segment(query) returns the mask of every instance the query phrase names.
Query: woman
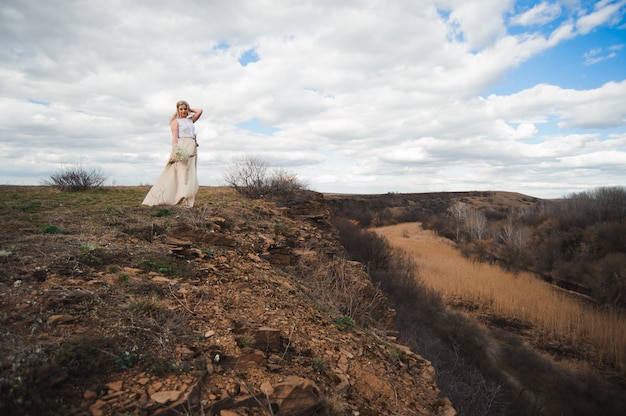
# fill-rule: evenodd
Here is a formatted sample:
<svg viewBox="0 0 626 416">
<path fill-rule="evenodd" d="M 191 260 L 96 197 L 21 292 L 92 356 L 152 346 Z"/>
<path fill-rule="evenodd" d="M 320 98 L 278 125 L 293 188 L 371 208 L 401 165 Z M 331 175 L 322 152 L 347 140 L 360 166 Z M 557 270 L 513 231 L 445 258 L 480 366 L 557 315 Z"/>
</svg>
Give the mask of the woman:
<svg viewBox="0 0 626 416">
<path fill-rule="evenodd" d="M 196 171 L 197 167 L 197 144 L 194 123 L 202 116 L 203 109 L 192 109 L 186 101 L 182 100 L 176 103 L 176 111 L 170 118 L 170 124 L 172 136 L 172 149 L 167 166 L 148 193 L 141 204 L 150 206 L 159 205 L 179 205 L 185 207 L 192 207 L 199 188 Z"/>
</svg>

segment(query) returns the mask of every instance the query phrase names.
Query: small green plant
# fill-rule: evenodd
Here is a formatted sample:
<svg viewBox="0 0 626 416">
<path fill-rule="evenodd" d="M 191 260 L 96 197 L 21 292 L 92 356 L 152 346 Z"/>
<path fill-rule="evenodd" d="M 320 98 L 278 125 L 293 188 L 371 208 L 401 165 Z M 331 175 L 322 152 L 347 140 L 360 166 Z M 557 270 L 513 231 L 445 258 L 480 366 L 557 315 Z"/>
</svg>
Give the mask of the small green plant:
<svg viewBox="0 0 626 416">
<path fill-rule="evenodd" d="M 215 255 L 215 251 L 210 248 L 204 247 L 201 250 L 204 255 L 211 256 Z"/>
<path fill-rule="evenodd" d="M 165 274 L 170 275 L 173 271 L 173 267 L 169 265 L 164 264 L 150 260 L 144 260 L 137 266 L 141 269 L 145 271 L 154 271 Z"/>
<path fill-rule="evenodd" d="M 131 279 L 131 276 L 127 273 L 121 273 L 118 278 L 120 283 L 124 284 L 125 285 L 129 283 Z"/>
<path fill-rule="evenodd" d="M 58 227 L 54 225 L 48 224 L 49 225 L 44 225 L 42 228 L 42 232 L 48 234 L 58 234 L 62 233 L 62 230 Z"/>
<path fill-rule="evenodd" d="M 311 364 L 313 368 L 314 369 L 319 372 L 322 372 L 326 370 L 327 364 L 324 358 L 322 357 L 314 357 Z"/>
<path fill-rule="evenodd" d="M 97 250 L 97 246 L 94 245 L 90 243 L 88 243 L 80 246 L 80 250 L 86 252 L 93 252 Z"/>
<path fill-rule="evenodd" d="M 405 357 L 405 353 L 403 351 L 393 348 L 389 350 L 389 355 L 392 360 L 394 364 L 401 362 Z"/>
<path fill-rule="evenodd" d="M 251 347 L 253 345 L 254 341 L 253 337 L 250 335 L 246 335 L 239 336 L 236 340 L 237 345 L 241 348 Z"/>
<path fill-rule="evenodd" d="M 168 216 L 172 214 L 171 210 L 170 210 L 166 208 L 160 208 L 156 211 L 155 216 L 158 217 L 163 217 Z"/>
<path fill-rule="evenodd" d="M 288 227 L 282 224 L 277 223 L 277 224 L 274 225 L 274 231 L 276 235 L 287 235 L 289 230 Z"/>
<path fill-rule="evenodd" d="M 107 271 L 110 273 L 117 273 L 121 271 L 122 270 L 121 266 L 120 266 L 116 264 L 112 264 L 107 266 Z"/>
<path fill-rule="evenodd" d="M 337 318 L 335 318 L 334 323 L 341 329 L 349 329 L 353 327 L 354 327 L 355 323 L 353 319 L 349 316 L 345 315 L 342 316 Z"/>
<path fill-rule="evenodd" d="M 132 367 L 133 363 L 133 358 L 131 354 L 127 351 L 122 351 L 119 355 L 115 357 L 114 361 L 117 366 L 123 369 L 126 369 Z"/>
</svg>

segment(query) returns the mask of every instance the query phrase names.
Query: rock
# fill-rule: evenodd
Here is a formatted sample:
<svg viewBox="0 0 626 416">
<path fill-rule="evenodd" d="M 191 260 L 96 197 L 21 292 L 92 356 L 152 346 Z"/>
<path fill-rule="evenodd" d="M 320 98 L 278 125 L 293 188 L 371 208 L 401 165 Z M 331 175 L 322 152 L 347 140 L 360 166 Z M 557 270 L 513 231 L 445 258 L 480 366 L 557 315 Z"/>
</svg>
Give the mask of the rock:
<svg viewBox="0 0 626 416">
<path fill-rule="evenodd" d="M 255 262 L 261 262 L 261 258 L 257 255 L 253 253 L 249 253 L 248 256 L 249 259 Z"/>
<path fill-rule="evenodd" d="M 227 234 L 208 232 L 197 230 L 188 230 L 190 231 L 179 232 L 174 236 L 170 235 L 167 239 L 174 239 L 178 240 L 185 239 L 189 242 L 197 244 L 201 243 L 218 246 L 235 247 L 237 246 L 237 241 L 231 236 Z"/>
<path fill-rule="evenodd" d="M 443 405 L 439 410 L 437 413 L 437 416 L 455 416 L 458 414 L 457 413 L 453 406 L 451 401 L 450 401 L 447 397 L 442 400 L 443 401 Z"/>
<path fill-rule="evenodd" d="M 89 409 L 92 415 L 93 416 L 100 416 L 104 415 L 104 411 L 101 409 L 106 406 L 106 402 L 102 400 L 98 400 L 90 406 Z"/>
<path fill-rule="evenodd" d="M 265 354 L 259 350 L 254 350 L 251 352 L 249 352 L 236 357 L 222 357 L 220 361 L 221 365 L 225 368 L 249 368 L 258 366 L 266 362 Z"/>
<path fill-rule="evenodd" d="M 228 385 L 226 390 L 229 396 L 232 397 L 239 395 L 241 388 L 240 384 L 234 381 L 230 381 Z"/>
<path fill-rule="evenodd" d="M 106 384 L 106 386 L 109 390 L 114 391 L 114 392 L 121 391 L 123 386 L 123 382 L 121 381 L 116 381 L 118 382 L 113 382 Z"/>
<path fill-rule="evenodd" d="M 262 327 L 254 330 L 254 347 L 260 350 L 267 351 L 277 351 L 281 350 L 283 345 L 280 330 L 272 328 L 266 327 Z"/>
<path fill-rule="evenodd" d="M 269 381 L 266 381 L 261 384 L 260 389 L 263 394 L 267 396 L 271 396 L 274 392 L 274 388 Z"/>
<path fill-rule="evenodd" d="M 166 404 L 178 400 L 182 393 L 181 391 L 175 390 L 171 390 L 169 391 L 165 391 L 157 392 L 151 395 L 151 400 L 160 404 Z"/>
<path fill-rule="evenodd" d="M 121 269 L 126 273 L 129 274 L 132 276 L 139 274 L 143 272 L 141 269 L 127 266 L 126 266 Z"/>
<path fill-rule="evenodd" d="M 48 318 L 47 323 L 50 325 L 66 325 L 74 323 L 76 319 L 76 317 L 71 315 L 64 314 L 60 314 L 58 315 L 53 315 Z"/>
<path fill-rule="evenodd" d="M 344 374 L 339 373 L 335 375 L 337 376 L 337 377 L 340 381 L 335 388 L 336 392 L 340 394 L 343 394 L 347 392 L 350 387 L 350 383 L 348 377 Z"/>
<path fill-rule="evenodd" d="M 305 416 L 312 415 L 320 402 L 320 393 L 319 389 L 313 381 L 303 378 L 295 376 L 288 376 L 283 383 L 274 386 L 274 392 L 270 398 L 271 402 L 276 404 L 277 408 L 277 413 L 283 416 Z"/>
<path fill-rule="evenodd" d="M 188 240 L 185 240 L 181 239 L 171 236 L 165 236 L 165 243 L 171 245 L 185 247 L 190 247 L 192 246 L 192 242 Z"/>
<path fill-rule="evenodd" d="M 182 356 L 193 356 L 196 352 L 186 346 L 182 345 L 183 346 L 177 346 L 176 349 L 177 353 L 181 355 Z"/>
<path fill-rule="evenodd" d="M 177 246 L 170 248 L 170 254 L 182 257 L 189 258 L 203 258 L 204 256 L 201 250 L 193 247 L 181 247 Z"/>
<path fill-rule="evenodd" d="M 165 283 L 174 284 L 175 282 L 174 280 L 166 278 L 166 277 L 158 275 L 155 276 L 157 277 L 153 277 L 152 280 L 154 282 Z"/>
<path fill-rule="evenodd" d="M 276 354 L 271 354 L 268 360 L 268 361 L 273 364 L 278 364 L 282 361 L 282 357 L 281 356 Z"/>
<path fill-rule="evenodd" d="M 101 397 L 102 400 L 109 401 L 117 398 L 124 395 L 127 392 L 123 391 L 116 391 L 118 392 L 114 392 Z"/>
<path fill-rule="evenodd" d="M 350 352 L 342 348 L 340 348 L 340 352 L 346 357 L 350 359 L 353 359 L 354 357 L 354 355 Z"/>
<path fill-rule="evenodd" d="M 91 390 L 85 390 L 83 394 L 83 398 L 87 400 L 93 400 L 97 398 L 98 396 L 99 395 L 95 392 Z"/>
<path fill-rule="evenodd" d="M 166 416 L 178 416 L 184 414 L 196 414 L 200 406 L 201 393 L 203 382 L 202 380 L 198 380 L 194 385 L 187 389 L 183 397 L 179 400 L 175 401 L 165 409 L 161 409 L 155 413 L 155 415 Z"/>
<path fill-rule="evenodd" d="M 268 248 L 268 252 L 269 262 L 274 265 L 283 266 L 287 266 L 291 265 L 292 261 L 292 249 L 288 247 L 274 246 Z"/>
</svg>

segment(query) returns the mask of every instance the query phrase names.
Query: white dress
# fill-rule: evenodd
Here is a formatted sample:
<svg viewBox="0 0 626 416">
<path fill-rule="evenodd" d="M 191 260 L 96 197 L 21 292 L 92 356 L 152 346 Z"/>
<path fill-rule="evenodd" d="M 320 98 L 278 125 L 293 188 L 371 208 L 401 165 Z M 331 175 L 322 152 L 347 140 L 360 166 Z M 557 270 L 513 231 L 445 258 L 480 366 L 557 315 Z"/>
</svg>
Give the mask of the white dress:
<svg viewBox="0 0 626 416">
<path fill-rule="evenodd" d="M 195 139 L 195 127 L 191 119 L 187 118 L 182 119 L 178 118 L 178 127 L 179 138 L 176 149 L 172 149 L 172 155 L 176 157 L 177 161 L 172 163 L 169 161 L 164 170 L 161 174 L 144 199 L 142 205 L 152 206 L 157 205 L 165 205 L 189 207 L 193 207 L 195 197 L 199 189 L 199 184 L 197 178 L 197 143 Z"/>
</svg>

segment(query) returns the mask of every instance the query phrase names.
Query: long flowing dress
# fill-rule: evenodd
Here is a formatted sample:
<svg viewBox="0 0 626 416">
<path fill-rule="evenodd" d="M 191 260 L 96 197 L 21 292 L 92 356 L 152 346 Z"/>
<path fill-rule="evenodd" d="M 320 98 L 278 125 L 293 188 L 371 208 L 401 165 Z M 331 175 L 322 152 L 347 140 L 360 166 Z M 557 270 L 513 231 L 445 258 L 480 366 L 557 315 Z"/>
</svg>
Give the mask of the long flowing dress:
<svg viewBox="0 0 626 416">
<path fill-rule="evenodd" d="M 144 199 L 142 205 L 152 206 L 157 205 L 168 205 L 175 206 L 192 207 L 194 204 L 195 197 L 199 189 L 199 185 L 197 177 L 197 145 L 194 125 L 191 119 L 187 118 L 178 118 L 178 130 L 179 136 L 178 143 L 175 149 L 172 149 L 172 155 L 176 157 L 176 162 L 169 162 Z"/>
</svg>

